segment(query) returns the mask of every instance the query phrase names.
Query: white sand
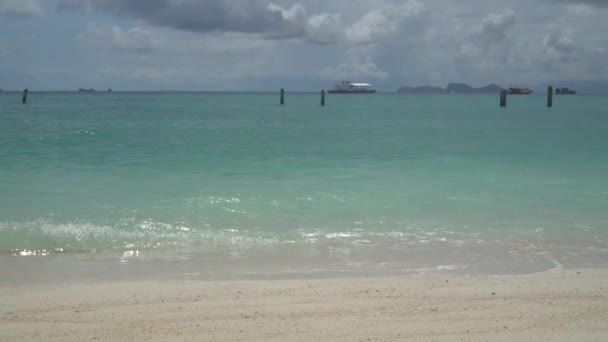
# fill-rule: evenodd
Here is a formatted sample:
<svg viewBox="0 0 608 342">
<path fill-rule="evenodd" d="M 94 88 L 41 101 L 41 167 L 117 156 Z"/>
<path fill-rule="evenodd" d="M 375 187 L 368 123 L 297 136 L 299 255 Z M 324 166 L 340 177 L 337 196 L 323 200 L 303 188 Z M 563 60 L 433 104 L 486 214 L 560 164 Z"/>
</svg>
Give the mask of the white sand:
<svg viewBox="0 0 608 342">
<path fill-rule="evenodd" d="M 378 340 L 471 341 L 608 341 L 608 270 L 566 270 L 527 275 L 496 277 L 476 277 L 415 275 L 407 277 L 239 282 L 119 282 L 56 286 L 8 287 L 0 288 L 0 340 L 79 341 L 89 340 L 122 341 L 146 340 L 235 341 L 267 340 L 336 341 Z"/>
</svg>

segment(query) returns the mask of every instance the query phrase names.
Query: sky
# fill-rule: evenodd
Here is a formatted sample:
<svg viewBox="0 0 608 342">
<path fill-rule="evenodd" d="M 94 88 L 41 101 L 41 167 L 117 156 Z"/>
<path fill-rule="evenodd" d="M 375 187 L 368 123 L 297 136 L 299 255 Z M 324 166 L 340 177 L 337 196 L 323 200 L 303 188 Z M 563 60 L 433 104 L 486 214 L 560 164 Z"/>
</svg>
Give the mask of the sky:
<svg viewBox="0 0 608 342">
<path fill-rule="evenodd" d="M 71 90 L 81 88 L 128 90 L 274 90 L 282 87 L 292 90 L 314 90 L 332 87 L 337 81 L 347 80 L 373 83 L 379 90 L 395 90 L 401 86 L 427 85 L 444 86 L 450 82 L 464 82 L 476 86 L 495 83 L 505 86 L 535 86 L 581 84 L 608 84 L 608 0 L 256 0 L 0 0 L 0 89 Z"/>
</svg>

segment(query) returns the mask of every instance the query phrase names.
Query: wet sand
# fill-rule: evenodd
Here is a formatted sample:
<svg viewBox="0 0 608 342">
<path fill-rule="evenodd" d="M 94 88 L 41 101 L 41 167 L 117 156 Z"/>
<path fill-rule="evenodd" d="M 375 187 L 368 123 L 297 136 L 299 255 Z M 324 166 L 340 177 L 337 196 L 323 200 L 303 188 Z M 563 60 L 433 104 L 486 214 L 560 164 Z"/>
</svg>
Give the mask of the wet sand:
<svg viewBox="0 0 608 342">
<path fill-rule="evenodd" d="M 452 341 L 603 341 L 608 340 L 608 270 L 557 270 L 527 275 L 485 276 L 437 275 L 422 274 L 392 277 L 241 281 L 167 281 L 97 282 L 63 285 L 0 286 L 0 340 L 67 341 L 140 341 L 183 340 L 187 341 L 316 340 L 326 341 L 389 340 Z"/>
</svg>

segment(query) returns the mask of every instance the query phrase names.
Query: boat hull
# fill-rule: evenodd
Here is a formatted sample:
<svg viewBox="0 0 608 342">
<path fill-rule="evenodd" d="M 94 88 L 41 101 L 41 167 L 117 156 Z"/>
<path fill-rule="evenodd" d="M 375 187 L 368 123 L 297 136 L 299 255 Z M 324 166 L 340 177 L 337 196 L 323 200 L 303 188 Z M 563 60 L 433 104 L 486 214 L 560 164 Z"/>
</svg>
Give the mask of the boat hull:
<svg viewBox="0 0 608 342">
<path fill-rule="evenodd" d="M 335 90 L 329 90 L 328 93 L 333 94 L 371 94 L 376 93 L 376 90 L 360 91 L 353 91 Z"/>
<path fill-rule="evenodd" d="M 555 94 L 558 95 L 575 95 L 576 93 L 576 91 L 572 89 L 568 88 L 559 88 L 555 90 Z"/>
<path fill-rule="evenodd" d="M 510 88 L 507 90 L 507 94 L 512 95 L 529 95 L 533 93 L 533 91 L 529 89 L 525 88 Z"/>
</svg>

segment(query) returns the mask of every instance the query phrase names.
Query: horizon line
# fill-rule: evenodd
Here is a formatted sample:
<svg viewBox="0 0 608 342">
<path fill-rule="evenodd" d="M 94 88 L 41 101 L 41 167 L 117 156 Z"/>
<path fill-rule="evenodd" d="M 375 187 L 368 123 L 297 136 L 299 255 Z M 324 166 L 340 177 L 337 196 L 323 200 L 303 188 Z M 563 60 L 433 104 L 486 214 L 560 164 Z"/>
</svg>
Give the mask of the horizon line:
<svg viewBox="0 0 608 342">
<path fill-rule="evenodd" d="M 47 89 L 39 90 L 27 88 L 29 93 L 67 93 L 90 94 L 128 93 L 251 93 L 268 94 L 280 92 L 280 89 L 272 90 L 113 90 L 98 90 L 90 91 L 68 90 L 49 90 Z M 377 93 L 408 95 L 443 95 L 443 93 L 402 93 L 398 90 L 378 90 Z M 315 94 L 323 90 L 327 91 L 330 89 L 308 90 L 291 90 L 284 88 L 286 92 L 293 93 L 313 93 Z M 456 92 L 451 95 L 492 95 L 492 92 L 467 92 L 458 93 Z M 608 94 L 608 90 L 600 90 L 598 91 L 579 91 L 578 94 Z M 24 91 L 11 89 L 10 90 L 0 89 L 0 94 L 5 93 L 7 94 L 11 93 L 19 94 Z M 547 91 L 535 91 L 534 94 L 543 94 Z"/>
</svg>

